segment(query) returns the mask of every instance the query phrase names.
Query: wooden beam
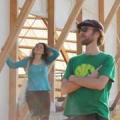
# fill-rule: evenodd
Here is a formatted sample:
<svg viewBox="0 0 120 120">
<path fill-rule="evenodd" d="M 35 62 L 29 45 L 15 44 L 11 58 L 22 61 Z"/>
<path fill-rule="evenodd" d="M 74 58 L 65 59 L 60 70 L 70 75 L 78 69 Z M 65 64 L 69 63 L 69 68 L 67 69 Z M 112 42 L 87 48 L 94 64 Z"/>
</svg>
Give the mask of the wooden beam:
<svg viewBox="0 0 120 120">
<path fill-rule="evenodd" d="M 33 47 L 33 46 L 21 45 L 20 44 L 19 48 L 28 49 L 32 49 Z M 69 52 L 70 53 L 77 53 L 77 51 L 75 50 L 66 49 L 65 52 L 65 53 Z"/>
<path fill-rule="evenodd" d="M 79 0 L 75 5 L 66 23 L 64 27 L 60 36 L 59 37 L 55 46 L 57 49 L 61 49 L 62 46 L 67 36 L 68 32 L 69 32 L 73 22 L 75 20 L 79 13 L 82 7 L 84 0 Z"/>
<path fill-rule="evenodd" d="M 26 39 L 39 40 L 47 40 L 49 38 L 38 37 L 34 37 L 24 36 L 20 36 L 18 37 L 22 39 Z"/>
<path fill-rule="evenodd" d="M 21 39 L 28 39 L 28 40 L 31 39 L 31 40 L 48 40 L 48 38 L 44 38 L 44 37 L 29 37 L 29 36 L 19 36 L 19 38 L 21 38 Z M 76 44 L 76 41 L 73 41 L 73 40 L 66 40 L 65 42 L 67 43 L 75 43 Z M 55 32 L 55 36 L 56 36 L 56 34 L 57 34 L 57 36 L 59 35 Z M 58 38 L 58 37 L 57 37 Z"/>
<path fill-rule="evenodd" d="M 116 0 L 114 3 L 114 4 L 107 17 L 104 24 L 104 31 L 106 32 L 112 19 L 114 15 L 117 11 L 120 5 L 120 0 Z"/>
<path fill-rule="evenodd" d="M 31 27 L 25 26 L 21 29 L 26 29 L 39 30 L 47 30 L 47 28 L 34 27 Z"/>
<path fill-rule="evenodd" d="M 104 18 L 104 0 L 100 0 L 98 1 L 99 7 L 99 20 L 103 25 L 104 27 L 104 21 L 105 23 Z M 101 47 L 100 45 L 100 50 L 104 51 L 104 43 Z"/>
<path fill-rule="evenodd" d="M 16 113 L 17 109 L 16 100 L 16 82 L 17 74 L 16 70 L 14 70 L 10 69 L 9 74 L 9 120 L 16 120 L 17 118 Z M 13 32 L 14 27 L 16 27 L 15 25 L 17 18 L 17 0 L 10 0 L 10 33 Z M 16 43 L 13 47 L 12 51 L 11 51 L 10 55 L 15 61 L 17 58 L 17 47 Z"/>
<path fill-rule="evenodd" d="M 79 33 L 77 31 L 76 35 L 77 39 L 77 45 L 76 43 L 77 47 L 77 54 L 83 53 L 82 52 L 82 46 L 80 40 Z M 78 23 L 82 22 L 82 9 L 81 9 L 78 16 L 76 20 L 77 20 Z M 78 2 L 78 0 L 75 1 Z"/>
<path fill-rule="evenodd" d="M 26 1 L 23 7 L 17 20 L 16 25 L 14 28 L 12 34 L 11 32 L 7 39 L 5 45 L 2 50 L 0 54 L 0 60 L 1 58 L 0 63 L 0 71 L 1 71 L 4 65 L 6 59 L 10 52 L 13 47 L 13 45 L 14 45 L 17 38 L 21 30 L 28 15 L 28 14 L 30 11 L 33 5 L 36 0 L 26 0 Z"/>
<path fill-rule="evenodd" d="M 27 29 L 38 30 L 49 30 L 46 28 L 40 27 L 42 28 L 38 27 L 33 27 L 23 26 L 22 30 L 23 29 Z M 56 31 L 62 31 L 62 29 L 58 28 L 56 28 Z M 75 31 L 71 31 L 69 32 L 75 33 Z M 35 18 L 34 18 L 34 19 L 38 20 Z"/>
<path fill-rule="evenodd" d="M 99 18 L 100 22 L 104 25 L 104 0 L 99 0 L 98 5 L 99 3 Z"/>
<path fill-rule="evenodd" d="M 54 14 L 55 14 L 54 10 L 55 6 L 54 7 L 55 3 L 55 0 L 47 0 L 48 2 L 48 45 L 54 48 L 55 42 L 55 38 L 54 34 L 55 28 L 55 22 L 54 18 L 55 18 Z M 54 65 L 52 65 L 52 67 L 50 71 L 49 72 L 49 79 L 51 83 L 53 90 L 51 92 L 51 99 L 54 104 L 54 100 L 55 94 L 54 95 L 55 84 L 54 69 Z"/>
</svg>

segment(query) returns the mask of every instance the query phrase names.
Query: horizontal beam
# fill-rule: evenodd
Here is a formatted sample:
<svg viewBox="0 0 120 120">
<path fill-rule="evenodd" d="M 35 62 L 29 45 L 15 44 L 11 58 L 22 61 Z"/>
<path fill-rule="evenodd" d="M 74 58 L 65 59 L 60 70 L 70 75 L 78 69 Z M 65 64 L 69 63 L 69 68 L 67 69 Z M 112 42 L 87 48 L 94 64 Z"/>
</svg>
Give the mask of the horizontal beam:
<svg viewBox="0 0 120 120">
<path fill-rule="evenodd" d="M 40 37 L 34 37 L 24 36 L 20 36 L 18 37 L 22 39 L 26 39 L 39 40 L 48 40 L 48 38 Z M 75 43 L 76 45 L 76 41 L 70 40 L 66 40 L 65 42 Z"/>
<path fill-rule="evenodd" d="M 19 48 L 28 49 L 32 49 L 33 47 L 34 46 L 30 46 L 20 45 Z M 76 53 L 78 51 L 74 50 L 70 50 L 66 49 L 65 51 L 71 53 Z"/>
</svg>

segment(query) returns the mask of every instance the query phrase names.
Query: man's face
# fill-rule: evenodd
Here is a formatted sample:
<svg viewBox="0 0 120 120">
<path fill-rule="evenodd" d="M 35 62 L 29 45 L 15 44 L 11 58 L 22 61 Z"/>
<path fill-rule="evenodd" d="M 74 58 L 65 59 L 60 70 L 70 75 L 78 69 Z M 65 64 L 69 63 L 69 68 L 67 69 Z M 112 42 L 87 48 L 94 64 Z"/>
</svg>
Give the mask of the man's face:
<svg viewBox="0 0 120 120">
<path fill-rule="evenodd" d="M 94 30 L 95 28 L 87 26 L 82 26 L 79 33 L 80 39 L 80 41 L 82 45 L 86 45 L 86 46 L 92 43 L 95 39 L 95 31 Z"/>
</svg>

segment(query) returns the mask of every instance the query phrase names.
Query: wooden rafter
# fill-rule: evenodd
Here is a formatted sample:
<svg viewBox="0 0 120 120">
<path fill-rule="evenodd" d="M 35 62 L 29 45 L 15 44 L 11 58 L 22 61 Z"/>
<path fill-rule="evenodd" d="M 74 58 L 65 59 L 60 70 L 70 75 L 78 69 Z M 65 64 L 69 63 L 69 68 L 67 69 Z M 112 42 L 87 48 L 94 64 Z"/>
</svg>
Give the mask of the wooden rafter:
<svg viewBox="0 0 120 120">
<path fill-rule="evenodd" d="M 117 11 L 120 5 L 120 0 L 116 0 L 114 3 L 114 4 L 107 17 L 105 20 L 104 27 L 104 31 L 106 32 L 112 19 L 114 15 Z"/>
<path fill-rule="evenodd" d="M 35 37 L 23 36 L 19 36 L 19 38 L 24 39 L 28 40 L 26 39 L 30 40 L 28 39 L 35 40 L 48 40 L 48 38 L 42 37 Z M 75 43 L 76 45 L 76 41 L 71 40 L 67 40 L 64 42 L 69 43 Z M 59 38 L 57 36 L 59 35 L 57 34 L 55 34 L 55 39 L 56 37 Z M 55 33 L 56 33 L 56 32 L 55 31 Z"/>
<path fill-rule="evenodd" d="M 14 28 L 12 33 L 10 33 L 2 50 L 0 54 L 0 60 L 1 58 L 0 63 L 0 70 L 1 72 L 3 65 L 4 67 L 4 63 L 11 50 L 12 49 L 14 44 L 15 44 L 16 39 L 18 36 L 20 32 L 27 17 L 29 12 L 30 12 L 31 9 L 33 5 L 36 0 L 26 0 L 26 2 L 25 2 L 23 7 L 21 11 L 19 16 L 18 17 L 16 24 L 16 26 Z"/>
<path fill-rule="evenodd" d="M 21 45 L 20 44 L 19 48 L 28 49 L 32 49 L 33 47 L 33 46 Z M 66 52 L 72 53 L 76 53 L 76 50 L 74 50 L 66 49 L 65 52 L 68 53 Z"/>
<path fill-rule="evenodd" d="M 59 37 L 55 46 L 57 49 L 61 49 L 62 46 L 67 36 L 68 32 L 69 32 L 73 22 L 77 17 L 82 7 L 84 0 L 80 0 L 77 2 L 76 3 L 67 21 L 64 27 L 60 36 Z"/>
</svg>

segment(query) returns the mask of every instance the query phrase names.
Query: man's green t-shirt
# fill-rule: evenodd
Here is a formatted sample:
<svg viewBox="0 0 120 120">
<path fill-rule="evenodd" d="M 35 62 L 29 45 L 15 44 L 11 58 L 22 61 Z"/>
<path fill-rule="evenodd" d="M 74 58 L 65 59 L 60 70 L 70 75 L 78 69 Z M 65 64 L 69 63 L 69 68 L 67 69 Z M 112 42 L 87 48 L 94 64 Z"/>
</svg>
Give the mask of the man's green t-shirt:
<svg viewBox="0 0 120 120">
<path fill-rule="evenodd" d="M 98 53 L 100 54 L 94 55 L 90 55 L 82 54 L 75 57 L 71 58 L 67 66 L 66 73 L 65 71 L 64 78 L 69 79 L 70 75 L 74 75 L 78 77 L 78 76 L 83 77 L 87 76 L 93 72 L 99 67 L 101 66 L 101 67 L 98 72 L 100 77 L 102 75 L 108 76 L 110 80 L 109 81 L 106 85 L 104 89 L 100 90 L 91 89 L 83 87 L 69 94 L 68 94 L 66 103 L 65 105 L 64 114 L 68 116 L 74 116 L 87 115 L 91 114 L 96 113 L 103 117 L 104 118 L 109 118 L 109 106 L 108 102 L 109 98 L 109 94 L 112 83 L 115 79 L 115 61 L 112 56 L 102 52 Z"/>
</svg>

